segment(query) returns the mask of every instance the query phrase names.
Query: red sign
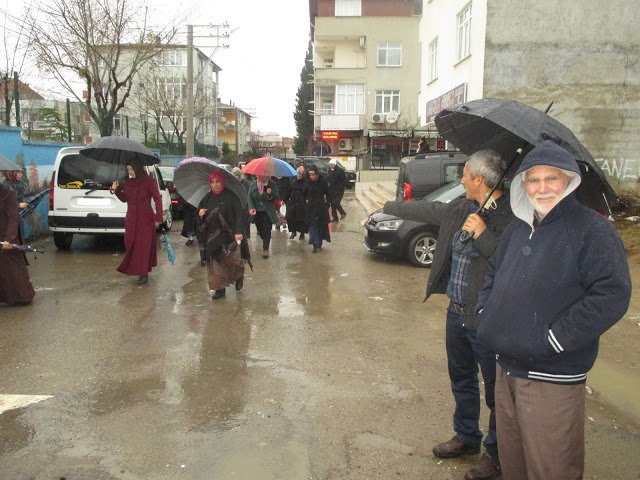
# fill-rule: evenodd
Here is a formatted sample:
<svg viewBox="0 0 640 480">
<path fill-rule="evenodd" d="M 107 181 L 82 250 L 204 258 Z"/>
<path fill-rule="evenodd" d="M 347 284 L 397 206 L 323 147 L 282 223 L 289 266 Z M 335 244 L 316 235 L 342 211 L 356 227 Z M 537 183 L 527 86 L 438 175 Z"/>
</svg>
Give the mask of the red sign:
<svg viewBox="0 0 640 480">
<path fill-rule="evenodd" d="M 324 140 L 337 140 L 341 137 L 339 137 L 339 132 L 337 131 L 322 131 L 321 134 L 321 139 Z"/>
</svg>

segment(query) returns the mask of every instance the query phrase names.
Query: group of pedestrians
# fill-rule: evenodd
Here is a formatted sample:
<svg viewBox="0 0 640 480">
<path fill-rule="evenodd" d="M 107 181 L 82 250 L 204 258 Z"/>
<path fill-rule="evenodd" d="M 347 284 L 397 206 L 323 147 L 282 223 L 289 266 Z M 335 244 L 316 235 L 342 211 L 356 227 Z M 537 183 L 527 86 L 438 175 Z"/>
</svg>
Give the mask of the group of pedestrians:
<svg viewBox="0 0 640 480">
<path fill-rule="evenodd" d="M 424 300 L 438 292 L 449 297 L 445 330 L 448 370 L 455 406 L 453 417 L 454 437 L 433 447 L 434 456 L 444 458 L 479 454 L 483 443 L 484 449 L 476 464 L 465 473 L 466 480 L 490 480 L 500 475 L 509 480 L 554 480 L 581 479 L 584 467 L 584 424 L 586 375 L 597 357 L 599 337 L 625 314 L 630 301 L 631 283 L 625 251 L 613 224 L 603 216 L 577 202 L 574 192 L 581 180 L 576 158 L 555 143 L 546 140 L 526 155 L 511 183 L 510 199 L 496 186 L 506 167 L 497 152 L 485 150 L 473 154 L 465 165 L 462 180 L 467 196 L 446 204 L 435 202 L 386 202 L 383 212 L 439 226 L 439 235 Z M 484 439 L 479 425 L 480 399 L 478 368 L 482 374 L 485 402 L 489 410 L 489 423 Z M 484 206 L 485 215 L 476 213 Z"/>
</svg>

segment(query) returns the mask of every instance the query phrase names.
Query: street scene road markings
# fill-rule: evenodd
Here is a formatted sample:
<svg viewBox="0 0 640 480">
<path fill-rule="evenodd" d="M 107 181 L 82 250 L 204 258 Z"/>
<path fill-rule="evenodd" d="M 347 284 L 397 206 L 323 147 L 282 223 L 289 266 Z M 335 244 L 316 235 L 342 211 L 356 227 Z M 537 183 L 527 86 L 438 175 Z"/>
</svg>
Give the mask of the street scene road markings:
<svg viewBox="0 0 640 480">
<path fill-rule="evenodd" d="M 0 414 L 1 414 L 8 410 L 25 407 L 30 404 L 36 403 L 54 397 L 50 395 L 18 395 L 0 394 Z"/>
</svg>

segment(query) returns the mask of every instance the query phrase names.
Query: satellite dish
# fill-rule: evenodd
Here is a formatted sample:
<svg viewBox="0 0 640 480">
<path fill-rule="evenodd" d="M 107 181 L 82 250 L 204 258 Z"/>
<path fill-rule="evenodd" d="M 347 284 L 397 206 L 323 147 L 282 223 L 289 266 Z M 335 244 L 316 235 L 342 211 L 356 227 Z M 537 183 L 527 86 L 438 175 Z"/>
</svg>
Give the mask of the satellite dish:
<svg viewBox="0 0 640 480">
<path fill-rule="evenodd" d="M 394 111 L 390 111 L 386 116 L 386 119 L 388 123 L 395 123 L 398 119 L 398 113 Z"/>
</svg>

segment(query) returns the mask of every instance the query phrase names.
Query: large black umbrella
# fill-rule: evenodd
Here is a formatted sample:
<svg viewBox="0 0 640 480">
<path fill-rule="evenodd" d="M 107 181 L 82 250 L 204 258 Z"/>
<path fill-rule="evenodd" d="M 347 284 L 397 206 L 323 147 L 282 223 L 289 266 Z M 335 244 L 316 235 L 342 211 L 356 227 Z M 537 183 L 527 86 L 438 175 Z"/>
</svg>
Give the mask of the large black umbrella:
<svg viewBox="0 0 640 480">
<path fill-rule="evenodd" d="M 546 140 L 551 140 L 590 166 L 603 181 L 603 187 L 610 198 L 614 198 L 615 194 L 605 178 L 603 173 L 589 152 L 569 128 L 543 111 L 517 101 L 495 98 L 487 98 L 470 101 L 456 107 L 444 109 L 434 118 L 439 134 L 466 154 L 470 154 L 483 149 L 492 149 L 500 153 L 507 162 L 512 162 L 509 169 L 510 173 L 515 172 L 525 154 L 535 146 Z M 518 149 L 522 149 L 522 155 L 517 154 Z"/>
<path fill-rule="evenodd" d="M 0 156 L 0 171 L 16 171 L 20 170 L 21 172 L 21 167 L 7 159 L 7 158 L 1 155 Z"/>
<path fill-rule="evenodd" d="M 140 142 L 123 137 L 115 136 L 105 136 L 96 140 L 80 151 L 80 154 L 96 160 L 120 165 L 124 165 L 128 162 L 134 159 L 138 159 L 144 165 L 151 165 L 158 164 L 160 160 L 154 153 Z"/>
<path fill-rule="evenodd" d="M 209 174 L 213 172 L 218 172 L 222 174 L 224 179 L 225 188 L 233 192 L 240 200 L 243 210 L 247 205 L 247 192 L 244 186 L 234 175 L 224 168 L 219 166 L 215 161 L 202 157 L 193 157 L 182 160 L 176 167 L 174 173 L 174 184 L 181 197 L 190 204 L 197 208 L 200 202 L 210 190 L 209 178 Z"/>
</svg>

